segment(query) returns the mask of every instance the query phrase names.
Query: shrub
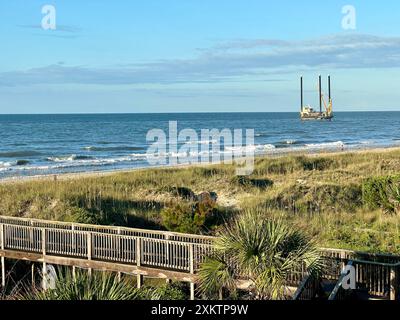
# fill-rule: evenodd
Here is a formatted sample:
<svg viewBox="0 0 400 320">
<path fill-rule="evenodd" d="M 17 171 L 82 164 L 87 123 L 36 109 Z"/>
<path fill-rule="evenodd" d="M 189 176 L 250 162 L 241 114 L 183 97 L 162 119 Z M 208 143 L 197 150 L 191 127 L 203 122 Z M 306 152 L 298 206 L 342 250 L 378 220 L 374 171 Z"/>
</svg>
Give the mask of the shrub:
<svg viewBox="0 0 400 320">
<path fill-rule="evenodd" d="M 382 177 L 374 177 L 370 178 L 363 183 L 362 194 L 363 201 L 366 206 L 371 209 L 375 209 L 379 208 L 383 210 L 388 213 L 400 213 L 400 176 L 386 176 Z"/>
<path fill-rule="evenodd" d="M 220 175 L 222 175 L 226 173 L 226 170 L 225 170 L 221 168 L 215 168 L 211 167 L 211 168 L 198 167 L 193 169 L 193 173 L 202 177 L 206 177 L 206 178 L 215 176 Z"/>
<path fill-rule="evenodd" d="M 216 203 L 210 198 L 205 198 L 201 201 L 195 202 L 177 202 L 165 208 L 161 211 L 162 220 L 164 225 L 168 230 L 173 231 L 187 233 L 199 233 L 203 229 L 208 226 L 213 217 L 216 207 Z"/>
<path fill-rule="evenodd" d="M 248 187 L 255 187 L 261 189 L 266 189 L 269 187 L 273 186 L 273 181 L 269 179 L 265 178 L 266 179 L 253 179 L 246 176 L 236 176 L 232 178 L 232 183 L 237 184 L 241 186 Z"/>
<path fill-rule="evenodd" d="M 139 292 L 139 299 L 142 300 L 187 300 L 187 294 L 184 289 L 183 285 L 178 283 L 171 284 L 166 284 L 162 286 L 158 287 L 146 287 L 142 288 Z"/>
<path fill-rule="evenodd" d="M 328 158 L 315 158 L 303 157 L 299 157 L 297 158 L 303 169 L 303 170 L 307 171 L 311 171 L 316 170 L 321 171 L 329 169 L 333 167 L 335 163 L 336 162 L 332 159 Z"/>
<path fill-rule="evenodd" d="M 179 197 L 185 200 L 187 200 L 192 201 L 196 199 L 196 195 L 190 188 L 184 187 L 167 187 L 166 189 L 175 197 Z"/>
</svg>

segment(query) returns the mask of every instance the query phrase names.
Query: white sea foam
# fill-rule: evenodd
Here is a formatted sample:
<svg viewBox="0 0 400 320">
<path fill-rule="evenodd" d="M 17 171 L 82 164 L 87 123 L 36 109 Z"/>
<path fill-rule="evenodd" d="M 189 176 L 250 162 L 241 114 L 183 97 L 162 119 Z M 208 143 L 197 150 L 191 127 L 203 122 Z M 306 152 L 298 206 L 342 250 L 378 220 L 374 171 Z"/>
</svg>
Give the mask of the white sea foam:
<svg viewBox="0 0 400 320">
<path fill-rule="evenodd" d="M 187 144 L 198 144 L 202 145 L 215 144 L 219 142 L 216 140 L 201 140 L 199 141 L 188 141 L 184 143 Z"/>
<path fill-rule="evenodd" d="M 141 160 L 147 155 L 141 155 L 141 157 L 135 156 L 129 156 L 113 158 L 82 159 L 79 157 L 73 155 L 68 157 L 60 157 L 48 158 L 49 161 L 57 163 L 53 165 L 39 166 L 41 165 L 35 166 L 31 165 L 27 166 L 10 167 L 6 169 L 21 171 L 38 170 L 52 170 L 72 168 L 80 167 L 103 166 L 121 163 Z"/>
<path fill-rule="evenodd" d="M 10 162 L 4 162 L 0 161 L 0 168 L 7 168 L 12 166 L 13 164 Z"/>
<path fill-rule="evenodd" d="M 311 144 L 305 144 L 306 147 L 310 149 L 317 149 L 334 148 L 341 148 L 345 146 L 345 144 L 341 141 L 338 141 L 334 142 L 321 143 Z"/>
<path fill-rule="evenodd" d="M 229 147 L 225 147 L 226 152 L 227 151 L 240 152 L 252 152 L 274 150 L 276 147 L 274 145 L 270 144 L 266 144 L 264 145 L 255 145 L 241 146 Z"/>
<path fill-rule="evenodd" d="M 361 143 L 359 144 L 366 145 L 370 145 L 375 143 L 375 141 L 373 140 L 364 140 L 359 142 Z"/>
<path fill-rule="evenodd" d="M 72 156 L 58 157 L 48 157 L 47 160 L 53 162 L 59 162 L 74 161 L 78 158 L 77 157 L 76 155 L 70 155 Z"/>
</svg>

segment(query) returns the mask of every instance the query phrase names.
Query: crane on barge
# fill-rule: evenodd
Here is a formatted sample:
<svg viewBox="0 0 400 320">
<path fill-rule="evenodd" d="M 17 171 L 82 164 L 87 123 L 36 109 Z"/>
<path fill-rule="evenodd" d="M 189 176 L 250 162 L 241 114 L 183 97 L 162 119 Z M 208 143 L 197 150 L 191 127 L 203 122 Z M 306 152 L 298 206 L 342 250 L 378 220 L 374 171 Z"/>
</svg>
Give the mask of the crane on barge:
<svg viewBox="0 0 400 320">
<path fill-rule="evenodd" d="M 319 111 L 314 110 L 310 105 L 304 106 L 303 99 L 303 77 L 300 78 L 301 102 L 301 109 L 300 114 L 301 120 L 332 120 L 333 116 L 333 111 L 332 107 L 333 107 L 331 95 L 331 78 L 332 77 L 328 76 L 328 82 L 329 100 L 327 105 L 322 90 L 322 78 L 320 74 L 318 83 L 319 97 Z M 322 105 L 324 105 L 325 111 L 322 111 Z"/>
</svg>

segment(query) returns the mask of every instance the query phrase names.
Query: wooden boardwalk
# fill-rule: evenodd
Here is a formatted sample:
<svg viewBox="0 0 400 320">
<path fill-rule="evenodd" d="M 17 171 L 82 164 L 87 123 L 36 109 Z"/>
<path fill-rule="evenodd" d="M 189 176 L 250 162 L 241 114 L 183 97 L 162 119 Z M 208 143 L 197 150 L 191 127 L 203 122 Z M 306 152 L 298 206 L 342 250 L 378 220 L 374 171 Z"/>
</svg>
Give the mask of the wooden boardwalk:
<svg viewBox="0 0 400 320">
<path fill-rule="evenodd" d="M 162 278 L 189 282 L 193 290 L 195 279 L 195 273 L 206 256 L 211 253 L 214 238 L 210 237 L 176 233 L 118 227 L 90 225 L 48 221 L 0 216 L 0 255 L 2 259 L 2 283 L 4 287 L 5 275 L 4 258 L 40 262 L 44 265 L 51 264 L 75 267 L 133 274 L 138 275 L 138 285 L 141 285 L 143 275 L 147 277 Z"/>
<path fill-rule="evenodd" d="M 214 237 L 119 227 L 91 225 L 0 216 L 0 241 L 1 273 L 2 285 L 5 286 L 5 258 L 19 260 L 24 260 L 42 263 L 44 273 L 48 264 L 76 267 L 90 270 L 100 270 L 137 275 L 139 287 L 142 283 L 143 277 L 171 279 L 190 283 L 191 299 L 194 299 L 194 288 L 196 280 L 196 273 L 207 255 L 213 252 Z M 351 260 L 357 268 L 357 281 L 364 286 L 371 292 L 384 296 L 389 290 L 393 296 L 397 297 L 399 282 L 399 267 L 400 257 L 385 255 L 370 255 L 352 251 L 329 249 L 321 249 L 329 267 L 324 277 L 339 280 L 342 267 Z M 306 275 L 304 270 L 292 274 L 290 281 L 292 285 L 297 287 L 302 283 L 306 286 L 304 279 Z"/>
</svg>

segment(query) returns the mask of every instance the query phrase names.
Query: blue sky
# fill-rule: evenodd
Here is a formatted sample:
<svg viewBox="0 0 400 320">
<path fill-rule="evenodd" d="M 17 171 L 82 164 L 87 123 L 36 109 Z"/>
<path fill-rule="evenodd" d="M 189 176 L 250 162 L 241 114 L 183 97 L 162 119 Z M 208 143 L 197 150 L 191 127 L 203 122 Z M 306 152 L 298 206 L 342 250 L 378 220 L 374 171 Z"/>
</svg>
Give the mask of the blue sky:
<svg viewBox="0 0 400 320">
<path fill-rule="evenodd" d="M 183 112 L 298 111 L 298 78 L 303 73 L 306 83 L 306 102 L 313 104 L 317 103 L 316 82 L 318 74 L 332 75 L 335 110 L 400 110 L 400 91 L 398 86 L 400 75 L 400 27 L 398 20 L 400 5 L 398 1 L 329 1 L 205 0 L 84 0 L 37 1 L 33 0 L 1 0 L 0 5 L 0 113 L 153 112 Z M 56 30 L 41 29 L 42 7 L 47 4 L 54 5 L 57 13 Z M 343 30 L 343 5 L 352 5 L 356 10 L 356 30 Z"/>
</svg>

